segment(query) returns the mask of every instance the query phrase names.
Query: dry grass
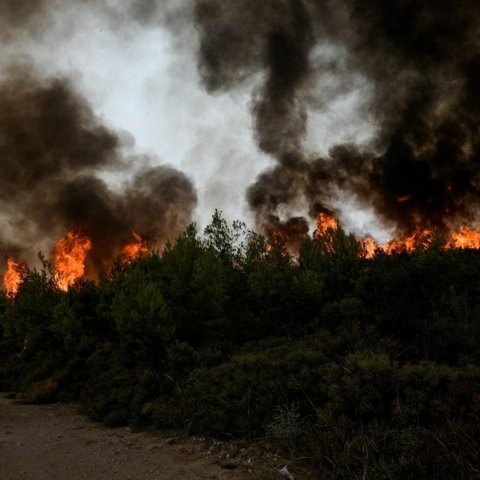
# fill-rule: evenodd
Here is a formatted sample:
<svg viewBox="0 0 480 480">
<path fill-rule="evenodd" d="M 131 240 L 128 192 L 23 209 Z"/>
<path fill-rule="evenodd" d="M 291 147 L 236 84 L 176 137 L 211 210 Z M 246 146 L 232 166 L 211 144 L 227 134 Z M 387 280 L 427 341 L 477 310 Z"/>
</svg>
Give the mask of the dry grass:
<svg viewBox="0 0 480 480">
<path fill-rule="evenodd" d="M 35 404 L 46 403 L 52 400 L 53 397 L 57 391 L 58 387 L 58 383 L 51 378 L 49 378 L 31 385 L 27 391 L 18 398 L 24 403 L 31 404 Z"/>
</svg>

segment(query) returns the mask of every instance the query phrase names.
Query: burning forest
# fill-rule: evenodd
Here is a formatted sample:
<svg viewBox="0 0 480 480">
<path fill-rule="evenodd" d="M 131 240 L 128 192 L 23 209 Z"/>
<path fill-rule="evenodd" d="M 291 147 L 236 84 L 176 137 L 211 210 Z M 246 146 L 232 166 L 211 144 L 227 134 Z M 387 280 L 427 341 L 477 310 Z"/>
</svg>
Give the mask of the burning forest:
<svg viewBox="0 0 480 480">
<path fill-rule="evenodd" d="M 135 428 L 178 429 L 210 438 L 261 439 L 295 470 L 295 478 L 364 479 L 478 479 L 480 468 L 480 127 L 480 3 L 476 0 L 223 0 L 21 1 L 5 0 L 0 4 L 0 250 L 3 260 L 3 290 L 0 294 L 0 391 L 16 391 L 27 402 L 78 401 L 91 418 L 111 426 L 130 425 Z M 245 469 L 242 454 L 230 461 Z"/>
<path fill-rule="evenodd" d="M 250 105 L 257 148 L 272 159 L 273 165 L 249 183 L 246 198 L 258 230 L 268 235 L 287 229 L 294 249 L 310 229 L 313 233 L 319 212 L 333 212 L 346 230 L 360 231 L 370 253 L 378 248 L 388 253 L 402 246 L 411 251 L 429 235 L 444 239 L 446 248 L 478 248 L 479 172 L 478 96 L 476 82 L 479 75 L 478 3 L 472 0 L 457 2 L 448 0 L 434 5 L 394 2 L 338 0 L 323 2 L 304 0 L 222 2 L 218 0 L 198 0 L 166 13 L 185 19 L 190 15 L 198 34 L 197 69 L 203 88 L 210 94 L 233 92 L 250 84 L 248 79 L 257 78 Z M 31 66 L 10 62 L 0 82 L 0 135 L 3 229 L 1 244 L 6 258 L 31 263 L 40 249 L 56 264 L 61 263 L 55 243 L 69 232 L 82 231 L 89 242 L 76 273 L 57 273 L 61 276 L 94 278 L 110 269 L 116 258 L 132 258 L 127 249 L 133 232 L 141 237 L 139 251 L 161 247 L 176 237 L 195 216 L 197 194 L 190 179 L 180 171 L 166 165 L 132 165 L 136 158 L 123 154 L 126 138 L 104 124 L 68 78 L 46 77 Z M 303 147 L 311 114 L 328 108 L 330 97 L 338 98 L 356 91 L 353 79 L 368 86 L 364 117 L 375 124 L 369 141 L 330 145 L 328 156 L 319 156 Z M 50 2 L 33 2 L 28 9 L 23 3 L 7 2 L 1 11 L 6 43 L 14 42 L 18 32 L 11 26 L 15 23 L 28 25 L 36 18 L 47 18 Z M 346 222 L 343 201 L 349 197 L 358 211 L 371 210 L 390 237 L 382 246 L 369 231 Z M 101 177 L 104 172 L 120 176 L 128 171 L 123 185 L 114 188 Z M 146 21 L 140 4 L 131 10 L 137 26 Z M 103 9 L 93 2 L 90 8 Z"/>
<path fill-rule="evenodd" d="M 274 157 L 277 164 L 258 178 L 248 191 L 248 203 L 256 214 L 258 224 L 299 202 L 304 205 L 313 218 L 324 209 L 338 209 L 338 198 L 352 197 L 361 208 L 372 208 L 385 224 L 393 229 L 396 243 L 417 236 L 418 232 L 435 231 L 447 237 L 469 232 L 478 222 L 479 195 L 478 144 L 478 119 L 479 97 L 475 85 L 480 72 L 477 22 L 480 8 L 475 1 L 442 2 L 431 5 L 414 2 L 344 1 L 322 2 L 262 2 L 261 6 L 249 0 L 232 3 L 205 0 L 197 2 L 196 13 L 200 34 L 200 70 L 206 86 L 211 92 L 232 89 L 259 70 L 263 72 L 264 83 L 252 100 L 256 139 L 260 149 Z M 301 149 L 312 103 L 326 103 L 321 86 L 323 77 L 338 75 L 337 96 L 350 85 L 341 83 L 356 71 L 371 84 L 373 98 L 368 108 L 378 125 L 375 137 L 370 144 L 356 145 L 352 143 L 332 146 L 327 157 L 308 155 Z M 338 62 L 330 58 L 322 63 L 316 53 L 323 43 L 348 52 Z"/>
<path fill-rule="evenodd" d="M 24 71 L 13 72 L 0 86 L 1 123 L 0 136 L 2 171 L 2 203 L 6 217 L 2 245 L 10 261 L 4 279 L 10 278 L 15 270 L 13 262 L 34 261 L 36 243 L 47 246 L 47 255 L 51 254 L 59 286 L 64 290 L 76 280 L 84 277 L 94 279 L 111 268 L 115 258 L 132 259 L 148 250 L 146 238 L 151 239 L 152 247 L 159 247 L 175 237 L 189 223 L 196 198 L 194 187 L 186 175 L 168 166 L 141 167 L 118 191 L 112 189 L 94 173 L 102 168 L 121 169 L 127 161 L 119 152 L 120 138 L 99 123 L 87 103 L 74 92 L 68 82 L 56 80 L 43 82 Z"/>
</svg>

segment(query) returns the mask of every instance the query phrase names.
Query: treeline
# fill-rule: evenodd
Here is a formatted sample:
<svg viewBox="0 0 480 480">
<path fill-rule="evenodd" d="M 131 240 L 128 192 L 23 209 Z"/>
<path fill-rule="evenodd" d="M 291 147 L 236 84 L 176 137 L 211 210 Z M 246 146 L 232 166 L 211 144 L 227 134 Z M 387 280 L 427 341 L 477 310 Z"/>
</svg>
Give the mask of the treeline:
<svg viewBox="0 0 480 480">
<path fill-rule="evenodd" d="M 0 389 L 22 392 L 27 402 L 78 401 L 92 418 L 111 426 L 130 424 L 138 428 L 174 428 L 217 437 L 255 437 L 265 435 L 288 456 L 302 458 L 325 479 L 459 479 L 480 478 L 480 251 L 445 251 L 434 243 L 415 252 L 387 255 L 381 252 L 367 260 L 355 238 L 338 229 L 303 241 L 298 258 L 292 259 L 281 244 L 268 245 L 264 237 L 247 231 L 240 222 L 229 226 L 217 212 L 201 237 L 193 224 L 161 253 L 152 253 L 127 265 L 119 264 L 98 282 L 82 281 L 65 293 L 57 288 L 46 261 L 42 269 L 28 271 L 15 298 L 0 295 Z"/>
</svg>

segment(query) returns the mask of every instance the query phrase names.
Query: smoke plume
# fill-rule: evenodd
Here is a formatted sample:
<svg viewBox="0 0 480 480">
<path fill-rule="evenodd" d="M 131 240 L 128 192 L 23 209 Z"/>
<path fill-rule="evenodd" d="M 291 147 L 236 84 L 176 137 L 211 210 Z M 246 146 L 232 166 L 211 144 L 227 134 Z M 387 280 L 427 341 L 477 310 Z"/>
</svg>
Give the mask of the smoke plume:
<svg viewBox="0 0 480 480">
<path fill-rule="evenodd" d="M 372 207 L 386 224 L 395 225 L 399 233 L 407 233 L 419 226 L 448 230 L 464 222 L 471 222 L 478 212 L 480 195 L 480 131 L 478 127 L 480 100 L 477 84 L 480 73 L 480 4 L 474 0 L 429 2 L 366 0 L 279 0 L 226 2 L 219 0 L 197 0 L 195 14 L 200 40 L 198 65 L 205 87 L 212 92 L 241 88 L 246 79 L 254 75 L 262 75 L 263 85 L 252 97 L 252 110 L 258 147 L 276 159 L 276 165 L 259 176 L 247 193 L 249 204 L 256 213 L 259 226 L 268 223 L 268 218 L 298 202 L 305 202 L 311 216 L 331 205 L 338 192 L 354 198 L 360 206 Z M 320 71 L 338 75 L 338 88 L 347 88 L 350 83 L 343 77 L 361 74 L 371 83 L 374 95 L 369 107 L 378 125 L 377 138 L 368 144 L 336 145 L 325 159 L 308 156 L 301 150 L 307 123 L 307 107 L 312 96 L 322 97 L 317 80 Z M 322 60 L 313 50 L 333 46 L 346 54 L 341 57 L 347 64 L 341 68 L 335 60 Z"/>
<path fill-rule="evenodd" d="M 48 0 L 3 0 L 0 4 L 0 24 L 1 28 L 0 38 L 5 41 L 11 38 L 26 26 L 30 27 L 37 15 L 43 14 Z"/>
<path fill-rule="evenodd" d="M 55 240 L 69 230 L 80 229 L 91 238 L 93 247 L 89 255 L 88 273 L 93 276 L 109 267 L 123 245 L 131 240 L 133 229 L 152 244 L 158 246 L 173 238 L 190 222 L 192 211 L 196 204 L 196 195 L 193 185 L 183 173 L 168 166 L 142 167 L 117 192 L 100 179 L 98 173 L 107 170 L 119 171 L 129 163 L 121 154 L 122 141 L 119 136 L 101 123 L 85 100 L 76 93 L 70 83 L 63 79 L 41 79 L 23 69 L 12 69 L 0 83 L 0 201 L 2 207 L 2 234 L 0 240 L 5 250 L 28 259 L 32 257 L 31 245 L 38 246 L 42 241 L 51 248 Z"/>
</svg>

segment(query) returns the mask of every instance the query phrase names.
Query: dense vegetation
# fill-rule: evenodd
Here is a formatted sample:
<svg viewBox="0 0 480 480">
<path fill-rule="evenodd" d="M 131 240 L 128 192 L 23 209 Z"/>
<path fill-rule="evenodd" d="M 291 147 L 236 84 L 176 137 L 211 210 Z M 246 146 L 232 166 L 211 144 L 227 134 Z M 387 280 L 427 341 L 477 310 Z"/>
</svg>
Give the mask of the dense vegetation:
<svg viewBox="0 0 480 480">
<path fill-rule="evenodd" d="M 16 298 L 0 297 L 0 388 L 23 392 L 29 401 L 78 400 L 91 417 L 112 426 L 130 424 L 137 427 L 180 428 L 205 435 L 250 437 L 264 435 L 291 457 L 301 457 L 318 471 L 319 479 L 445 479 L 480 478 L 480 251 L 444 251 L 434 243 L 413 253 L 379 254 L 367 260 L 356 240 L 339 229 L 303 242 L 298 259 L 291 259 L 279 244 L 268 249 L 264 237 L 247 232 L 241 223 L 229 227 L 217 212 L 201 238 L 192 225 L 161 254 L 155 252 L 130 264 L 117 266 L 97 283 L 83 281 L 65 293 L 56 288 L 47 262 L 42 270 L 28 271 Z"/>
</svg>

